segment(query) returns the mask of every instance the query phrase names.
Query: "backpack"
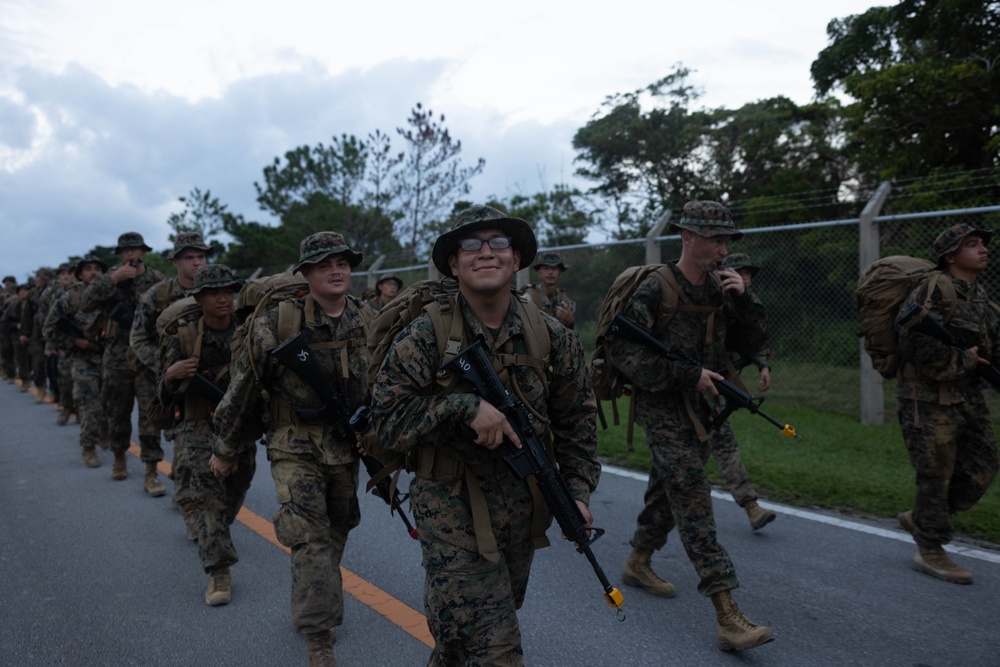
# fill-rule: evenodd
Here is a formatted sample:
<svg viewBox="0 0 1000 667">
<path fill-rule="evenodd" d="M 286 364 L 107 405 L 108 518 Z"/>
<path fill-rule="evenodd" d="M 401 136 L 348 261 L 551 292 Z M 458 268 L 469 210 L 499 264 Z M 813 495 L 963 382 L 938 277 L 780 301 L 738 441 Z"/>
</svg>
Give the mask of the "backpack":
<svg viewBox="0 0 1000 667">
<path fill-rule="evenodd" d="M 201 308 L 192 296 L 186 296 L 172 303 L 161 312 L 155 323 L 157 336 L 161 344 L 160 362 L 162 366 L 162 348 L 167 336 L 180 335 L 181 350 L 192 350 L 191 354 L 197 354 L 196 348 L 200 346 L 200 341 L 196 341 L 197 334 L 195 325 L 201 314 Z M 147 407 L 147 418 L 153 427 L 159 429 L 171 429 L 180 416 L 176 399 L 169 404 L 164 404 L 156 397 Z M 162 367 L 157 369 L 158 374 L 166 370 Z"/>
<path fill-rule="evenodd" d="M 630 379 L 620 371 L 611 359 L 606 335 L 615 316 L 623 311 L 626 303 L 638 286 L 651 275 L 656 275 L 661 282 L 661 291 L 663 298 L 652 334 L 659 337 L 666 329 L 667 325 L 678 311 L 703 312 L 709 316 L 707 326 L 710 336 L 714 321 L 714 315 L 720 309 L 710 306 L 695 306 L 678 282 L 672 270 L 665 264 L 650 264 L 630 267 L 617 276 L 604 299 L 597 322 L 595 347 L 591 359 L 591 377 L 598 408 L 598 414 L 603 430 L 608 428 L 602 405 L 602 401 L 610 401 L 615 425 L 621 424 L 616 400 L 624 395 L 632 397 L 634 393 Z M 633 451 L 634 415 L 634 401 L 630 401 L 627 429 L 627 451 Z"/>
<path fill-rule="evenodd" d="M 941 279 L 943 273 L 932 261 L 903 255 L 896 255 L 879 259 L 866 268 L 855 292 L 855 297 L 860 327 L 858 335 L 864 339 L 864 348 L 871 359 L 873 366 L 884 378 L 891 379 L 896 377 L 901 365 L 901 360 L 898 353 L 898 339 L 895 323 L 900 307 L 912 291 L 922 283 L 927 282 L 927 298 L 924 305 L 929 310 L 931 296 L 937 286 L 941 291 L 945 323 L 949 320 L 955 308 L 957 296 L 951 279 Z"/>
</svg>

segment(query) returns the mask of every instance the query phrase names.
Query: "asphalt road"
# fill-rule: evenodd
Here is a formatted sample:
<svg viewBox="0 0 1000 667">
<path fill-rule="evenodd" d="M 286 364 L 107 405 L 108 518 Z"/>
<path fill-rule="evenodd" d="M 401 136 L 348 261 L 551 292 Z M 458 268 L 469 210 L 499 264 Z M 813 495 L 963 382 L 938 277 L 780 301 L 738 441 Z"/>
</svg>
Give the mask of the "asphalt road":
<svg viewBox="0 0 1000 667">
<path fill-rule="evenodd" d="M 519 615 L 528 665 L 735 665 L 817 667 L 841 665 L 958 666 L 1000 665 L 1000 631 L 997 620 L 1000 585 L 1000 551 L 967 542 L 953 544 L 956 561 L 976 575 L 973 586 L 948 585 L 909 568 L 915 546 L 895 524 L 769 504 L 779 519 L 753 534 L 742 511 L 720 492 L 715 505 L 721 540 L 734 560 L 742 584 L 734 596 L 750 618 L 773 628 L 777 641 L 746 653 L 728 654 L 716 649 L 713 605 L 697 593 L 695 573 L 676 538 L 654 557 L 654 568 L 678 586 L 678 597 L 665 601 L 624 586 L 626 621 L 618 622 L 586 560 L 550 530 L 553 547 L 537 552 L 527 599 Z M 289 601 L 290 575 L 287 554 L 259 531 L 238 522 L 232 530 L 241 561 L 233 568 L 233 600 L 228 606 L 209 608 L 202 599 L 207 577 L 200 569 L 195 546 L 185 538 L 182 519 L 167 497 L 151 499 L 142 492 L 142 463 L 130 455 L 128 481 L 110 480 L 110 452 L 100 451 L 102 468 L 85 469 L 79 455 L 78 426 L 56 427 L 54 409 L 5 383 L 0 384 L 0 665 L 140 665 L 147 666 L 304 664 L 305 642 L 290 625 Z M 350 586 L 335 652 L 340 665 L 425 665 L 429 654 L 420 621 L 423 576 L 419 548 L 380 500 L 364 496 L 362 525 L 351 534 L 343 564 Z M 593 547 L 609 578 L 617 585 L 645 485 L 644 476 L 608 467 L 591 505 L 597 524 L 608 531 Z M 264 453 L 258 448 L 258 470 L 245 507 L 267 520 L 277 507 Z"/>
</svg>

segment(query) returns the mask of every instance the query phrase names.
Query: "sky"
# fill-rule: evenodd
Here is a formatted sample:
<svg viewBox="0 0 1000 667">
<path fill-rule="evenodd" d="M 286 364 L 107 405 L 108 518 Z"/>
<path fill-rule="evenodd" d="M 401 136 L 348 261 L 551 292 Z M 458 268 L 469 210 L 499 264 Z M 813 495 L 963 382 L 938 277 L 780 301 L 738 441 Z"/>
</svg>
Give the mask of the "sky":
<svg viewBox="0 0 1000 667">
<path fill-rule="evenodd" d="M 809 66 L 827 43 L 827 23 L 889 1 L 707 0 L 691 3 L 618 0 L 612 3 L 516 0 L 496 4 L 435 0 L 396 2 L 177 0 L 0 0 L 0 273 L 24 279 L 41 266 L 55 266 L 98 245 L 114 245 L 120 232 L 139 231 L 156 251 L 169 247 L 168 215 L 184 210 L 178 199 L 198 186 L 250 221 L 275 222 L 257 204 L 254 182 L 262 182 L 262 169 L 294 147 L 324 143 L 345 133 L 363 138 L 377 129 L 394 137 L 417 102 L 445 117 L 445 125 L 462 144 L 463 165 L 485 157 L 485 171 L 473 180 L 472 201 L 541 191 L 563 183 L 586 187 L 575 175 L 572 135 L 598 112 L 607 96 L 640 89 L 671 72 L 677 62 L 694 71 L 688 81 L 703 91 L 696 106 L 732 108 L 781 94 L 802 105 L 813 98 Z"/>
</svg>

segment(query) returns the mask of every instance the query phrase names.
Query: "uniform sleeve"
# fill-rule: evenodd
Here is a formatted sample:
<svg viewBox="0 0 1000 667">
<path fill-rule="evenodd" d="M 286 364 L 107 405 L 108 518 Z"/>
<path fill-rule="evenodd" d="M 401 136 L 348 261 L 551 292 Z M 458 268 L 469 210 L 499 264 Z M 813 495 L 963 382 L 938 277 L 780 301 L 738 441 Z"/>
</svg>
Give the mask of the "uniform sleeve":
<svg viewBox="0 0 1000 667">
<path fill-rule="evenodd" d="M 42 334 L 45 341 L 45 348 L 57 351 L 69 349 L 73 346 L 72 339 L 59 325 L 59 318 L 66 313 L 66 295 L 64 292 L 52 305 L 48 312 L 43 325 Z"/>
<path fill-rule="evenodd" d="M 589 506 L 591 492 L 596 488 L 600 477 L 601 467 L 597 460 L 596 403 L 583 348 L 577 333 L 558 325 L 549 329 L 553 344 L 550 358 L 552 373 L 549 389 L 548 412 L 553 448 L 559 471 L 574 498 Z"/>
<path fill-rule="evenodd" d="M 459 423 L 470 423 L 478 412 L 479 398 L 471 393 L 454 393 L 440 396 L 437 392 L 436 374 L 440 361 L 432 323 L 427 315 L 423 315 L 408 326 L 397 336 L 376 376 L 372 389 L 373 422 L 380 444 L 387 449 L 403 452 L 459 437 Z M 448 437 L 442 439 L 442 428 Z"/>
<path fill-rule="evenodd" d="M 633 341 L 617 335 L 610 340 L 609 348 L 612 363 L 640 389 L 650 392 L 693 390 L 701 377 L 701 366 L 669 361 L 642 343 Z M 624 316 L 648 331 L 652 330 L 657 319 L 662 301 L 661 279 L 651 274 L 638 286 L 622 312 Z"/>
<path fill-rule="evenodd" d="M 148 289 L 141 294 L 136 305 L 129 342 L 136 356 L 142 364 L 152 371 L 156 372 L 159 366 L 158 362 L 159 348 L 155 325 L 157 315 L 155 301 L 156 286 Z"/>
<path fill-rule="evenodd" d="M 91 283 L 84 291 L 81 297 L 80 310 L 84 312 L 93 312 L 102 310 L 107 301 L 113 299 L 116 295 L 116 285 L 109 274 L 105 273 L 95 278 Z"/>
<path fill-rule="evenodd" d="M 166 371 L 173 364 L 182 359 L 179 339 L 175 336 L 165 336 L 162 347 L 162 366 L 156 369 L 156 394 L 162 404 L 167 405 L 172 402 L 174 395 L 166 386 L 164 382 Z"/>
<path fill-rule="evenodd" d="M 277 311 L 272 311 L 254 321 L 252 332 L 252 343 L 243 347 L 240 356 L 232 362 L 230 382 L 215 412 L 213 426 L 216 436 L 213 452 L 221 458 L 234 459 L 246 446 L 241 443 L 241 436 L 252 410 L 258 409 L 258 382 L 250 363 L 251 355 L 261 376 L 261 384 L 270 390 L 269 380 L 272 367 L 269 352 L 277 346 L 271 315 Z"/>
</svg>

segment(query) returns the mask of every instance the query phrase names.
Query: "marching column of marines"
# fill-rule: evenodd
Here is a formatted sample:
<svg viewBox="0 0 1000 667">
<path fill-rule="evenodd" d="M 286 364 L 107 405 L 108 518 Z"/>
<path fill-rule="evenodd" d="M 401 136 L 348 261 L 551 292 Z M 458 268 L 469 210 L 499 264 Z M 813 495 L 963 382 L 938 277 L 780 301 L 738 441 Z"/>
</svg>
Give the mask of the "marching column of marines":
<svg viewBox="0 0 1000 667">
<path fill-rule="evenodd" d="M 195 232 L 177 234 L 170 257 L 178 275 L 169 279 L 142 261 L 151 249 L 137 232 L 121 233 L 114 251 L 120 263 L 112 268 L 95 255 L 34 274 L 31 285 L 6 275 L 0 300 L 0 375 L 59 405 L 58 425 L 78 417 L 83 465 L 100 468 L 99 448 L 113 451 L 112 479 L 123 480 L 136 402 L 145 494 L 165 495 L 156 469 L 163 456 L 159 428 L 174 441 L 174 498 L 208 579 L 204 603 L 215 607 L 232 601 L 231 568 L 239 559 L 229 531 L 254 476 L 256 443 L 265 445 L 279 507 L 273 518 L 278 540 L 291 550 L 291 621 L 305 639 L 309 665 L 335 665 L 334 647 L 344 611 L 340 564 L 350 531 L 362 520 L 357 495 L 362 454 L 414 473 L 408 492 L 423 556 L 425 613 L 435 642 L 429 665 L 518 665 L 524 663 L 517 614 L 525 595 L 534 550 L 544 547 L 552 514 L 534 476 L 517 475 L 508 460 L 523 443 L 504 412 L 470 384 L 441 369 L 465 347 L 480 341 L 505 390 L 526 406 L 573 510 L 591 527 L 590 497 L 600 481 L 594 392 L 575 321 L 576 305 L 558 281 L 568 267 L 556 251 L 539 253 L 531 226 L 488 205 L 462 210 L 433 244 L 433 263 L 449 285 L 387 332 L 378 324 L 413 306 L 416 293 L 394 274 L 384 275 L 367 301 L 351 296 L 351 275 L 363 259 L 338 231 L 321 231 L 304 238 L 292 273 L 244 283 L 229 267 L 208 263 L 213 249 Z M 712 455 L 755 531 L 774 520 L 776 514 L 759 506 L 728 421 L 706 428 L 726 405 L 717 388 L 724 369 L 753 364 L 763 391 L 771 385 L 767 316 L 751 285 L 760 267 L 728 246 L 742 237 L 725 205 L 693 200 L 671 228 L 681 236 L 681 256 L 664 266 L 671 279 L 650 275 L 625 297 L 621 314 L 686 356 L 663 357 L 629 338 L 610 336 L 609 359 L 633 384 L 634 419 L 645 430 L 654 463 L 621 581 L 666 599 L 677 589 L 654 571 L 652 559 L 674 527 L 700 580 L 698 591 L 714 603 L 719 648 L 744 651 L 775 640 L 772 630 L 749 620 L 730 594 L 739 585 L 731 559 L 718 541 L 705 462 Z M 971 583 L 973 576 L 950 561 L 940 547 L 952 537 L 950 515 L 973 506 L 997 474 L 997 447 L 975 374 L 1000 344 L 1000 323 L 976 277 L 985 269 L 991 231 L 956 224 L 934 241 L 935 260 L 964 305 L 940 304 L 940 293 L 915 290 L 908 303 L 921 303 L 962 341 L 951 345 L 899 328 L 905 370 L 898 390 L 900 422 L 917 476 L 916 501 L 898 520 L 918 545 L 913 568 L 952 583 Z M 281 348 L 294 340 L 318 363 L 319 378 L 282 363 Z M 516 291 L 512 277 L 531 265 L 540 282 Z M 370 414 L 368 435 L 345 414 Z M 372 349 L 389 350 L 372 365 Z"/>
</svg>

